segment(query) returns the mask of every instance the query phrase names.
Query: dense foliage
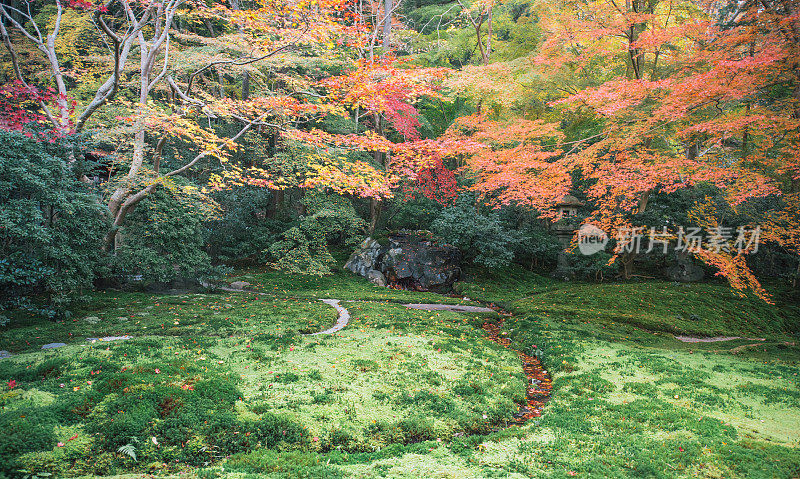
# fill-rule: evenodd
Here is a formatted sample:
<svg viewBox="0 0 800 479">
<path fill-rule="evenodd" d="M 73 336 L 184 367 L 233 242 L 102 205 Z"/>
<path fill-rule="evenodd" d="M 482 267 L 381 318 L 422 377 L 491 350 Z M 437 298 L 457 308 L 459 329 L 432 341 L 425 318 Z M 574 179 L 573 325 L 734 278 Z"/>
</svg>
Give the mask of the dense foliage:
<svg viewBox="0 0 800 479">
<path fill-rule="evenodd" d="M 797 380 L 800 255 L 800 8 L 798 0 L 206 0 L 0 0 L 0 395 L 0 479 L 143 474 L 207 478 L 278 477 L 798 477 L 800 404 Z M 442 273 L 440 259 L 421 254 L 401 275 L 367 273 L 382 289 L 341 269 L 341 261 L 369 236 L 382 246 L 399 229 L 461 249 L 462 263 Z M 449 297 L 415 290 L 414 269 L 441 276 L 461 274 Z M 419 301 L 497 308 L 478 313 L 406 308 Z M 335 334 L 310 335 L 340 322 L 324 298 L 335 298 L 350 311 L 349 324 Z M 584 252 L 578 231 L 589 225 L 606 235 L 599 252 Z M 676 248 L 687 230 L 703 231 L 706 239 L 687 252 Z M 734 246 L 736 231 L 758 232 L 755 242 Z M 548 386 L 546 393 L 529 371 L 534 360 Z M 521 428 L 508 423 L 544 411 Z M 651 248 L 658 231 L 665 248 Z M 383 256 L 399 264 L 397 249 Z M 521 411 L 527 398 L 539 406 Z"/>
<path fill-rule="evenodd" d="M 492 212 L 488 215 L 480 214 L 476 209 L 475 202 L 468 197 L 462 197 L 452 206 L 444 208 L 432 223 L 431 230 L 447 243 L 454 245 L 467 254 L 467 258 L 476 264 L 488 267 L 499 267 L 508 266 L 514 257 L 514 246 L 521 242 L 520 238 L 504 227 L 497 212 Z"/>
<path fill-rule="evenodd" d="M 282 234 L 281 238 L 270 246 L 268 253 L 275 260 L 273 264 L 276 268 L 297 273 L 320 275 L 329 274 L 334 260 L 329 251 L 327 246 L 353 247 L 363 233 L 364 221 L 356 213 L 349 201 L 340 197 L 315 194 L 304 197 L 302 201 L 308 215 L 299 218 L 299 225 L 291 228 Z"/>
<path fill-rule="evenodd" d="M 205 250 L 208 234 L 204 223 L 214 219 L 217 206 L 212 200 L 197 192 L 193 186 L 179 183 L 172 189 L 160 189 L 143 201 L 132 213 L 128 225 L 120 230 L 114 259 L 115 272 L 124 283 L 135 277 L 137 281 L 154 282 L 168 282 L 178 277 L 190 279 L 200 277 L 211 269 L 210 258 Z"/>
<path fill-rule="evenodd" d="M 392 2 L 369 6 L 345 0 L 191 4 L 173 0 L 162 4 L 119 0 L 106 4 L 56 1 L 3 6 L 4 66 L 0 73 L 7 81 L 0 96 L 0 125 L 40 141 L 23 147 L 42 150 L 31 157 L 54 154 L 55 142 L 67 144 L 93 138 L 85 153 L 64 147 L 60 177 L 87 196 L 51 197 L 52 208 L 66 208 L 83 197 L 80 214 L 105 216 L 54 222 L 56 228 L 72 228 L 82 250 L 65 241 L 14 239 L 33 252 L 25 270 L 10 252 L 3 264 L 9 281 L 64 298 L 88 285 L 100 270 L 104 280 L 162 282 L 211 274 L 213 263 L 258 262 L 301 273 L 329 274 L 332 248 L 350 248 L 362 234 L 382 236 L 386 230 L 432 229 L 445 241 L 460 247 L 468 264 L 496 268 L 515 263 L 546 272 L 567 258 L 578 278 L 663 276 L 675 256 L 628 253 L 624 234 L 637 228 L 761 228 L 761 249 L 693 251 L 710 273 L 725 276 L 737 290 L 749 289 L 769 300 L 758 279 L 782 277 L 796 284 L 798 272 L 796 147 L 797 112 L 792 99 L 800 89 L 792 61 L 796 56 L 796 22 L 791 5 L 633 3 L 618 11 L 603 0 L 564 4 L 517 0 L 501 2 Z M 583 200 L 579 219 L 599 226 L 612 237 L 607 252 L 588 258 L 563 249 L 551 229 L 559 214 L 552 206 L 570 192 Z M 47 258 L 72 255 L 71 266 Z M 330 207 L 312 206 L 310 198 L 323 198 Z M 56 72 L 49 81 L 37 75 L 41 69 Z M 47 30 L 57 39 L 51 46 L 41 34 Z M 13 153 L 21 140 L 4 139 Z M 785 19 L 786 27 L 772 27 L 774 19 Z M 99 188 L 77 187 L 92 179 Z M 593 13 L 584 19 L 574 9 Z M 126 34 L 140 28 L 144 36 Z"/>
<path fill-rule="evenodd" d="M 2 311 L 9 308 L 40 308 L 45 315 L 52 316 L 65 312 L 65 303 L 92 289 L 94 279 L 101 273 L 101 237 L 107 225 L 95 189 L 75 179 L 67 165 L 70 150 L 53 145 L 46 147 L 42 144 L 15 133 L 0 132 L 0 205 L 0 325 L 8 321 Z M 28 296 L 44 292 L 50 300 L 44 305 L 31 303 Z"/>
</svg>

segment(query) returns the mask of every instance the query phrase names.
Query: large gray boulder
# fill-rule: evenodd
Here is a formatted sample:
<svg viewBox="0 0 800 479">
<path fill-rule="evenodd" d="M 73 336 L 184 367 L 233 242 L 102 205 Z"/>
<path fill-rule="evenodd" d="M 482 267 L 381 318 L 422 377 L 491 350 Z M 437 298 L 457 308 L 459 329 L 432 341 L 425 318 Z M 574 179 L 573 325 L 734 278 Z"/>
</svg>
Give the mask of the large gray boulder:
<svg viewBox="0 0 800 479">
<path fill-rule="evenodd" d="M 371 238 L 366 238 L 357 248 L 352 254 L 343 267 L 354 273 L 367 278 L 369 271 L 374 270 L 383 247 L 375 240 Z"/>
<path fill-rule="evenodd" d="M 702 280 L 705 275 L 703 268 L 693 263 L 688 252 L 682 251 L 676 251 L 675 254 L 676 264 L 666 269 L 666 274 L 670 280 L 678 282 L 696 282 Z"/>
<path fill-rule="evenodd" d="M 251 283 L 243 281 L 235 281 L 231 283 L 230 284 L 230 288 L 238 290 L 243 290 L 248 287 L 251 286 Z"/>
<path fill-rule="evenodd" d="M 369 279 L 376 285 L 388 285 L 416 290 L 449 291 L 455 281 L 459 279 L 461 273 L 460 264 L 461 255 L 459 250 L 452 246 L 436 244 L 427 232 L 412 232 L 403 231 L 390 235 L 386 246 L 371 238 L 365 239 L 345 263 L 344 268 Z"/>
<path fill-rule="evenodd" d="M 367 274 L 367 278 L 370 282 L 376 286 L 383 287 L 387 287 L 387 281 L 383 273 L 377 270 L 370 270 Z"/>
</svg>

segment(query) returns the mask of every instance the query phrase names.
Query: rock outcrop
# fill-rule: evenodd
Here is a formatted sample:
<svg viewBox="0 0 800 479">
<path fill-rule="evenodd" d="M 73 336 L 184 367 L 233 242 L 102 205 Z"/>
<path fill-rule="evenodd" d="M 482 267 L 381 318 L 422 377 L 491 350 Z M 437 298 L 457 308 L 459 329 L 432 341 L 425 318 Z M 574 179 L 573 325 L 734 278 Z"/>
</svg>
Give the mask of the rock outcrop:
<svg viewBox="0 0 800 479">
<path fill-rule="evenodd" d="M 243 281 L 235 281 L 231 283 L 230 284 L 230 288 L 238 290 L 243 290 L 251 286 L 251 283 Z"/>
<path fill-rule="evenodd" d="M 676 264 L 666 269 L 667 276 L 670 280 L 678 282 L 686 282 L 684 283 L 701 281 L 705 275 L 703 268 L 697 265 L 692 262 L 688 252 L 682 251 L 676 251 L 675 254 Z"/>
<path fill-rule="evenodd" d="M 415 290 L 424 290 L 445 292 L 452 290 L 452 285 L 461 275 L 460 263 L 461 255 L 457 248 L 445 245 L 438 245 L 430 239 L 430 234 L 426 232 L 408 232 L 402 231 L 389 236 L 387 245 L 383 245 L 371 238 L 366 238 L 345 263 L 345 268 L 368 279 L 377 286 L 392 286 Z"/>
</svg>

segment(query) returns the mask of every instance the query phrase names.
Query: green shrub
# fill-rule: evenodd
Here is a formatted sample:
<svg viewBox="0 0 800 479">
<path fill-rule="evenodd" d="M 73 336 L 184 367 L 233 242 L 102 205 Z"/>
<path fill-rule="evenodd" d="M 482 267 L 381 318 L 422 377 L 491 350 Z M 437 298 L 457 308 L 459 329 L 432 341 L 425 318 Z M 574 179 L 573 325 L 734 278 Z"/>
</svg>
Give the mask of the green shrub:
<svg viewBox="0 0 800 479">
<path fill-rule="evenodd" d="M 437 415 L 444 415 L 455 411 L 456 406 L 453 400 L 448 397 L 439 395 L 426 390 L 418 391 L 413 394 L 400 394 L 396 399 L 396 403 L 408 407 L 418 408 L 423 407 L 428 410 Z"/>
<path fill-rule="evenodd" d="M 194 392 L 197 397 L 207 399 L 214 402 L 231 406 L 239 399 L 241 393 L 235 385 L 231 381 L 218 378 L 213 378 L 197 382 L 194 386 Z"/>
<path fill-rule="evenodd" d="M 267 251 L 273 260 L 272 266 L 289 272 L 322 276 L 330 273 L 330 266 L 334 261 L 328 249 L 328 245 L 343 245 L 352 246 L 363 232 L 364 222 L 356 213 L 351 203 L 342 197 L 311 192 L 304 199 L 309 215 L 301 218 L 300 225 L 289 229 Z"/>
<path fill-rule="evenodd" d="M 348 446 L 351 442 L 353 438 L 350 432 L 341 428 L 332 428 L 326 433 L 321 442 L 322 451 L 327 451 Z"/>
<path fill-rule="evenodd" d="M 190 363 L 177 361 L 163 364 L 143 364 L 126 371 L 102 376 L 96 380 L 93 392 L 98 396 L 90 399 L 86 423 L 88 432 L 97 435 L 99 447 L 112 453 L 129 444 L 134 447 L 139 461 L 177 461 L 195 465 L 203 465 L 211 461 L 212 453 L 229 454 L 265 442 L 264 435 L 256 425 L 238 420 L 234 406 L 241 394 L 233 381 L 225 376 Z M 201 372 L 206 379 L 187 384 L 188 380 L 196 378 Z M 290 435 L 286 441 L 294 440 L 295 436 Z"/>
<path fill-rule="evenodd" d="M 7 309 L 23 307 L 51 316 L 68 314 L 66 304 L 80 297 L 81 292 L 92 287 L 92 282 L 103 269 L 103 256 L 101 252 L 101 241 L 108 225 L 97 191 L 77 179 L 77 172 L 70 169 L 64 160 L 67 154 L 62 145 L 51 145 L 26 138 L 20 134 L 0 131 L 0 240 L 0 327 L 9 320 L 2 312 Z M 48 307 L 35 307 L 28 299 L 31 293 L 45 292 L 50 299 Z"/>
<path fill-rule="evenodd" d="M 209 233 L 210 255 L 224 261 L 232 261 L 246 258 L 255 259 L 274 242 L 279 239 L 279 235 L 292 224 L 287 220 L 272 218 L 267 215 L 272 207 L 274 192 L 266 188 L 251 186 L 243 186 L 229 188 L 211 195 L 220 205 L 223 212 L 221 217 L 206 223 Z"/>
<path fill-rule="evenodd" d="M 405 442 L 420 442 L 426 440 L 434 439 L 435 437 L 433 421 L 426 417 L 418 415 L 414 415 L 399 422 L 397 426 L 405 440 Z"/>
<path fill-rule="evenodd" d="M 300 378 L 300 376 L 291 372 L 287 372 L 283 373 L 277 373 L 274 379 L 277 383 L 286 384 L 297 382 Z"/>
<path fill-rule="evenodd" d="M 391 423 L 384 421 L 378 421 L 371 424 L 366 428 L 366 435 L 375 438 L 377 442 L 385 444 L 392 443 L 405 443 L 405 436 L 404 431 L 400 428 L 398 423 Z"/>
<path fill-rule="evenodd" d="M 56 446 L 57 439 L 54 433 L 55 417 L 43 408 L 35 407 L 17 407 L 10 411 L 4 411 L 0 416 L 0 464 L 0 472 L 11 475 L 22 466 L 19 458 L 24 454 L 39 451 L 48 451 Z"/>
<path fill-rule="evenodd" d="M 13 378 L 19 382 L 30 382 L 39 381 L 60 376 L 69 366 L 63 359 L 57 358 L 42 358 L 37 360 L 32 364 L 24 365 L 12 362 L 0 362 L 0 378 Z"/>
<path fill-rule="evenodd" d="M 558 255 L 563 248 L 556 236 L 539 225 L 532 223 L 525 223 L 518 228 L 519 239 L 514 245 L 515 261 L 531 269 L 537 268 L 546 268 L 548 269 L 556 264 Z"/>
<path fill-rule="evenodd" d="M 65 428 L 56 426 L 57 439 L 61 439 L 61 447 L 51 444 L 49 449 L 26 453 L 20 456 L 19 461 L 22 469 L 42 477 L 46 474 L 61 477 L 96 472 L 95 466 L 85 463 L 75 468 L 75 464 L 93 455 L 93 437 L 85 433 L 82 428 L 76 427 Z"/>
<path fill-rule="evenodd" d="M 268 251 L 270 256 L 276 260 L 272 264 L 275 268 L 294 273 L 315 275 L 319 276 L 330 274 L 330 265 L 334 260 L 328 250 L 323 238 L 310 232 L 294 226 L 282 234 L 281 239 L 273 244 Z"/>
<path fill-rule="evenodd" d="M 120 244 L 115 253 L 115 267 L 117 275 L 124 281 L 140 276 L 143 282 L 168 282 L 178 278 L 194 278 L 213 274 L 209 256 L 204 250 L 208 234 L 203 221 L 216 218 L 219 212 L 217 204 L 185 180 L 177 179 L 163 187 L 157 189 L 138 204 L 128 216 L 125 225 L 120 231 Z"/>
<path fill-rule="evenodd" d="M 658 393 L 658 388 L 654 385 L 650 383 L 638 382 L 626 382 L 621 390 L 632 393 L 648 397 L 656 397 Z"/>
<path fill-rule="evenodd" d="M 369 372 L 378 370 L 380 368 L 379 364 L 375 361 L 371 360 L 359 359 L 355 359 L 351 361 L 354 368 L 361 372 Z"/>
<path fill-rule="evenodd" d="M 618 264 L 613 264 L 609 265 L 608 263 L 612 256 L 610 253 L 602 251 L 590 256 L 575 253 L 567 255 L 570 268 L 575 274 L 577 278 L 593 281 L 599 281 L 612 278 L 616 275 L 619 269 Z"/>
<path fill-rule="evenodd" d="M 298 340 L 299 336 L 295 331 L 287 331 L 282 334 L 263 333 L 258 335 L 253 338 L 253 343 L 263 344 L 270 347 L 270 349 L 275 350 L 291 346 Z"/>
<path fill-rule="evenodd" d="M 401 193 L 388 201 L 387 228 L 391 230 L 429 230 L 432 222 L 435 220 L 442 208 L 439 203 L 420 195 L 418 198 Z"/>
<path fill-rule="evenodd" d="M 232 471 L 263 475 L 268 474 L 278 474 L 282 477 L 290 477 L 300 479 L 337 479 L 345 476 L 335 467 L 324 464 L 322 456 L 316 453 L 295 451 L 289 452 L 280 452 L 267 449 L 258 449 L 253 451 L 233 456 L 226 463 L 226 471 Z"/>
<path fill-rule="evenodd" d="M 483 381 L 478 380 L 474 378 L 460 378 L 453 388 L 453 392 L 458 395 L 467 397 L 474 395 L 481 395 L 485 394 L 486 386 Z"/>
<path fill-rule="evenodd" d="M 305 429 L 299 424 L 286 417 L 268 413 L 262 416 L 261 420 L 255 424 L 255 428 L 258 438 L 264 446 L 272 448 L 281 443 L 295 445 L 299 445 L 308 441 L 308 435 Z"/>
<path fill-rule="evenodd" d="M 447 243 L 459 248 L 467 261 L 479 265 L 492 268 L 497 268 L 509 265 L 514 258 L 514 247 L 520 240 L 519 236 L 505 227 L 500 220 L 499 214 L 495 212 L 485 215 L 477 212 L 475 202 L 468 194 L 459 197 L 454 205 L 441 210 L 431 225 L 431 229 L 436 235 Z"/>
<path fill-rule="evenodd" d="M 390 423 L 383 421 L 376 422 L 368 426 L 366 431 L 366 435 L 374 438 L 380 443 L 386 444 L 395 443 L 415 443 L 436 438 L 433 420 L 421 415 L 417 414 L 395 423 Z"/>
</svg>

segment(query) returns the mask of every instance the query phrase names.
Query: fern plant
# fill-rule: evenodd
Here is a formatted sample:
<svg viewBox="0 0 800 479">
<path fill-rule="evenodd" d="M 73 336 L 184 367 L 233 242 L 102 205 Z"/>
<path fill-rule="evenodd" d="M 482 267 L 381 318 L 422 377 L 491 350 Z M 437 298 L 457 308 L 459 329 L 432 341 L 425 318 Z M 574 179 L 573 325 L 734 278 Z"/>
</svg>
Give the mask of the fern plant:
<svg viewBox="0 0 800 479">
<path fill-rule="evenodd" d="M 135 462 L 137 462 L 136 448 L 133 444 L 129 443 L 119 447 L 118 452 L 128 456 Z"/>
</svg>

